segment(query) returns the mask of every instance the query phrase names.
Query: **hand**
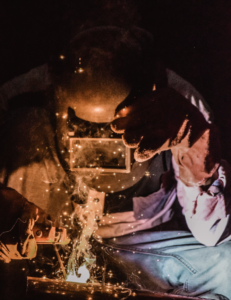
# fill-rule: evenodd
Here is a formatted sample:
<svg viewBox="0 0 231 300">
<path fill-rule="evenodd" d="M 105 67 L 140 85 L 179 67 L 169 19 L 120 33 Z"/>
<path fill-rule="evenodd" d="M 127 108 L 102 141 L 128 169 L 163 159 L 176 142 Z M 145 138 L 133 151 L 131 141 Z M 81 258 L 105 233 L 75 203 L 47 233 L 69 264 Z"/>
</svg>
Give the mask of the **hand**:
<svg viewBox="0 0 231 300">
<path fill-rule="evenodd" d="M 21 235 L 17 236 L 21 221 L 19 220 L 14 228 L 10 232 L 6 233 L 1 236 L 0 247 L 0 260 L 2 260 L 6 263 L 9 263 L 12 259 L 16 260 L 23 259 L 31 259 L 35 257 L 37 252 L 37 245 L 32 231 L 35 221 L 31 219 L 30 219 L 27 225 L 27 230 Z"/>
<path fill-rule="evenodd" d="M 35 223 L 35 219 L 30 219 L 24 223 L 19 219 L 11 231 L 3 233 L 0 238 L 1 239 L 0 244 L 0 259 L 7 263 L 14 259 L 18 260 L 23 259 L 31 259 L 35 257 L 37 253 L 37 246 L 35 238 L 34 239 L 33 228 Z"/>
<path fill-rule="evenodd" d="M 35 205 L 36 204 L 31 203 L 16 191 L 13 189 L 0 185 L 0 246 L 0 258 L 6 262 L 8 262 L 12 259 L 30 259 L 36 256 L 37 250 L 37 245 L 34 237 L 33 230 L 35 223 L 39 223 L 46 227 L 51 226 L 50 216 L 45 213 L 42 209 Z"/>
<path fill-rule="evenodd" d="M 33 228 L 36 226 L 37 229 L 42 230 L 46 228 L 51 228 L 55 224 L 58 228 L 58 223 L 53 220 L 50 215 L 49 215 L 43 210 L 34 204 L 27 201 L 24 203 L 22 215 L 21 214 L 20 220 L 23 222 L 19 222 L 19 243 L 17 248 L 22 257 L 30 259 L 35 257 L 37 252 L 37 247 L 36 240 L 34 236 Z"/>
<path fill-rule="evenodd" d="M 150 93 L 144 97 L 136 100 L 131 106 L 124 108 L 117 112 L 114 120 L 111 125 L 112 130 L 123 135 L 123 140 L 125 145 L 132 148 L 136 148 L 134 156 L 137 161 L 144 161 L 165 150 L 171 149 L 174 157 L 180 169 L 180 177 L 186 185 L 203 185 L 207 179 L 211 177 L 218 167 L 220 159 L 220 152 L 218 135 L 215 126 L 207 123 L 203 116 L 196 107 L 191 104 L 188 100 L 174 90 L 169 88 L 165 88 Z"/>
<path fill-rule="evenodd" d="M 32 218 L 33 219 L 29 219 L 25 224 L 20 223 L 19 230 L 19 241 L 17 249 L 22 257 L 25 258 L 31 259 L 35 257 L 37 253 L 37 246 L 33 232 L 33 228 L 38 218 L 38 215 L 36 219 L 36 220 Z"/>
</svg>

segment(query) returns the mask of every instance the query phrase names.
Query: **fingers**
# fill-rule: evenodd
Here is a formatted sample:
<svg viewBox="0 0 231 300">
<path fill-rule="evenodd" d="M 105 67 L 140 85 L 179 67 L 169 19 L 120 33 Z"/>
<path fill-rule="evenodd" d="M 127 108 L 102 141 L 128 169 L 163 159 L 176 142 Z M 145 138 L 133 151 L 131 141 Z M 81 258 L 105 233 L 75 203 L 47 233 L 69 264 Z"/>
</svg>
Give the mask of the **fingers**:
<svg viewBox="0 0 231 300">
<path fill-rule="evenodd" d="M 134 114 L 132 115 L 115 119 L 111 124 L 111 129 L 116 133 L 122 133 L 126 130 L 132 128 L 139 128 L 144 122 L 143 116 L 140 114 Z M 147 114 L 146 117 L 147 119 Z"/>
<path fill-rule="evenodd" d="M 24 225 L 21 229 L 22 233 L 20 237 L 20 239 L 19 248 L 18 248 L 21 255 L 25 255 L 27 256 L 28 249 L 28 245 L 31 243 L 31 239 L 34 239 L 33 230 L 33 228 L 35 224 L 35 219 L 31 218 L 33 219 L 29 219 L 26 225 L 28 226 L 25 229 L 25 224 L 22 225 Z M 23 228 L 24 226 L 24 230 Z"/>
<path fill-rule="evenodd" d="M 22 255 L 27 258 L 30 259 L 35 257 L 37 253 L 37 245 L 34 237 L 32 236 L 28 236 L 24 243 L 23 243 L 21 251 L 21 255 Z"/>
<path fill-rule="evenodd" d="M 25 230 L 25 235 L 29 235 L 33 234 L 33 231 L 32 231 L 35 224 L 35 220 L 33 219 L 29 219 L 27 223 L 27 228 Z"/>
<path fill-rule="evenodd" d="M 8 253 L 9 255 L 9 251 L 8 248 L 5 246 L 7 245 L 4 245 L 0 240 L 0 250 L 7 255 Z"/>
<path fill-rule="evenodd" d="M 123 136 L 122 137 L 123 142 L 125 145 L 126 146 L 132 148 L 137 148 L 143 137 L 143 130 L 136 130 L 135 132 L 132 130 L 126 130 Z"/>
<path fill-rule="evenodd" d="M 38 214 L 35 220 L 35 222 L 37 222 L 40 216 Z"/>
<path fill-rule="evenodd" d="M 149 135 L 148 137 L 144 137 L 140 143 L 139 147 L 138 147 L 134 153 L 134 157 L 136 161 L 141 162 L 145 161 L 151 158 L 162 151 L 169 149 L 169 139 L 166 139 L 166 137 L 161 137 L 154 139 L 150 139 Z"/>
<path fill-rule="evenodd" d="M 5 245 L 1 242 L 0 243 L 0 260 L 5 261 L 3 262 L 8 263 L 12 260 L 9 258 L 9 251 Z"/>
<path fill-rule="evenodd" d="M 11 260 L 9 257 L 2 253 L 0 253 L 0 260 L 4 261 L 5 263 L 9 263 Z"/>
<path fill-rule="evenodd" d="M 36 223 L 39 218 L 39 210 L 40 209 L 36 208 L 36 217 L 35 221 Z"/>
<path fill-rule="evenodd" d="M 26 201 L 23 208 L 23 213 L 21 217 L 21 218 L 23 221 L 24 222 L 29 220 L 30 219 L 34 219 L 36 222 L 38 219 L 40 214 L 45 213 L 45 212 L 34 204 L 28 201 Z"/>
<path fill-rule="evenodd" d="M 23 255 L 25 255 L 26 250 L 28 241 L 30 236 L 28 235 L 26 239 L 25 240 L 20 242 L 21 248 L 20 254 Z"/>
</svg>

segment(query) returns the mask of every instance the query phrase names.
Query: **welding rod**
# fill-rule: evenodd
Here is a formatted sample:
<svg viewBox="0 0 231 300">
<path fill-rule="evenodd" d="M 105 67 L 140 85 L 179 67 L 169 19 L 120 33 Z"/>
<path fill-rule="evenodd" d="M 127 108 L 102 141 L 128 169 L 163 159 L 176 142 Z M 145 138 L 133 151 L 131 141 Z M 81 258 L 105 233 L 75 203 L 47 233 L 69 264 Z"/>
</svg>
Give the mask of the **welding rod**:
<svg viewBox="0 0 231 300">
<path fill-rule="evenodd" d="M 55 251 L 60 265 L 63 273 L 64 279 L 65 281 L 66 277 L 66 272 L 62 261 L 58 250 L 56 244 L 53 244 L 54 246 Z"/>
</svg>

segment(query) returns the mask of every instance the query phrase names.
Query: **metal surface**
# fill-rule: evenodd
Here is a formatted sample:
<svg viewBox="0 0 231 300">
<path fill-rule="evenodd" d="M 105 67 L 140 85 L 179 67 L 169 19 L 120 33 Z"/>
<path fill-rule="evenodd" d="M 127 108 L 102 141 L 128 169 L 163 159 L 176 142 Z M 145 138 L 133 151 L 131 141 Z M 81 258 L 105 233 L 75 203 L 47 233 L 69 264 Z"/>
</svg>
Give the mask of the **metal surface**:
<svg viewBox="0 0 231 300">
<path fill-rule="evenodd" d="M 74 283 L 58 280 L 43 278 L 27 277 L 27 299 L 30 300 L 48 300 L 70 299 L 87 300 L 95 300 L 102 299 L 106 300 L 115 299 L 142 300 L 155 299 L 170 300 L 168 299 L 185 300 L 197 300 L 203 298 L 189 297 L 176 295 L 163 293 L 153 293 L 149 291 L 133 291 L 127 288 L 121 286 L 107 285 L 103 285 L 98 283 L 88 284 Z"/>
</svg>

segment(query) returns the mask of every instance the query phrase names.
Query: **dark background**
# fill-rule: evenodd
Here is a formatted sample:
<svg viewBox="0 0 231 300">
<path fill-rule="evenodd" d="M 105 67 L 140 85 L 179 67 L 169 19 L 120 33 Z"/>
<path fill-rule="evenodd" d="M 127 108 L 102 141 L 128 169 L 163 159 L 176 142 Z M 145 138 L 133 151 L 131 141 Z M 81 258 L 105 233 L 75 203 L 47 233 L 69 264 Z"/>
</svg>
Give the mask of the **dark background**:
<svg viewBox="0 0 231 300">
<path fill-rule="evenodd" d="M 124 27 L 134 24 L 146 29 L 152 33 L 156 42 L 157 51 L 168 67 L 193 84 L 204 97 L 214 111 L 215 122 L 220 128 L 223 151 L 223 157 L 231 161 L 231 104 L 230 100 L 231 94 L 231 1 L 193 0 L 106 0 L 33 0 L 27 1 L 23 0 L 15 1 L 1 1 L 0 8 L 0 85 L 16 76 L 28 71 L 32 68 L 47 62 L 51 54 L 58 53 L 62 47 L 78 29 L 94 25 L 115 25 Z"/>
</svg>

